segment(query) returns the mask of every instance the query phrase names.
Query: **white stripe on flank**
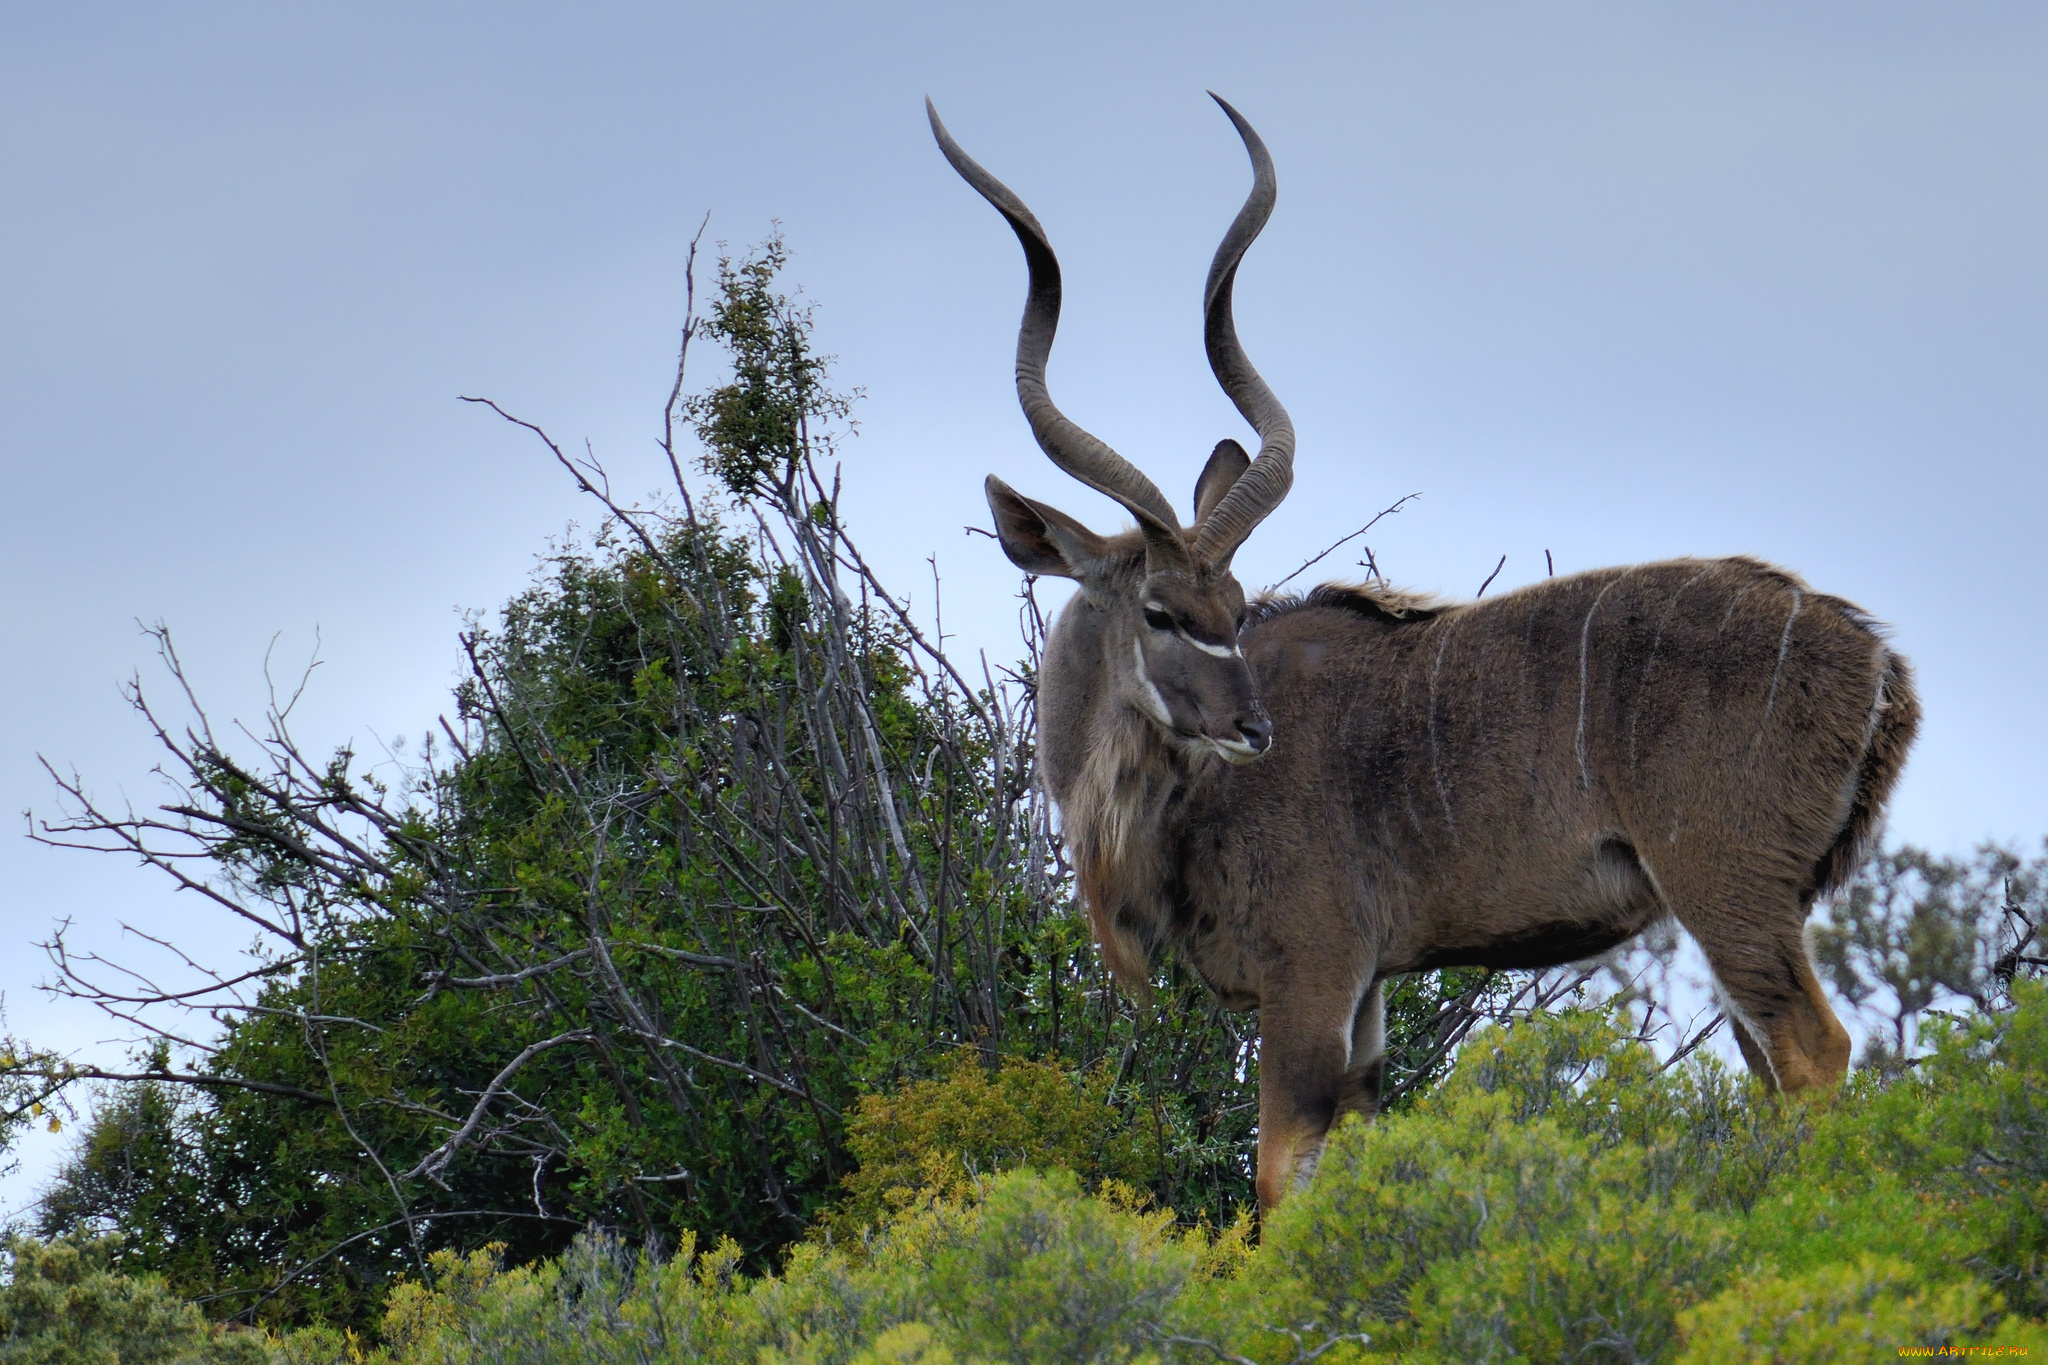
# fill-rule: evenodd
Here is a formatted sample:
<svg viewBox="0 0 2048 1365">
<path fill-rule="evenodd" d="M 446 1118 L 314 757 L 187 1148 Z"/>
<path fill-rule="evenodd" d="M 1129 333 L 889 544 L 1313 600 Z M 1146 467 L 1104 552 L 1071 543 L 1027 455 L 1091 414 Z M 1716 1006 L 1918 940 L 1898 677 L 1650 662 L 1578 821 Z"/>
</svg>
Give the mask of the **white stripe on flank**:
<svg viewBox="0 0 2048 1365">
<path fill-rule="evenodd" d="M 1767 694 L 1765 714 L 1766 721 L 1771 715 L 1782 672 L 1789 648 L 1794 623 L 1800 612 L 1803 598 L 1799 589 L 1795 587 L 1792 591 L 1793 603 L 1781 636 L 1781 642 L 1776 665 Z"/>
<path fill-rule="evenodd" d="M 1587 699 L 1589 681 L 1588 670 L 1588 658 L 1590 635 L 1594 617 L 1601 602 L 1605 596 L 1627 573 L 1609 581 L 1601 590 L 1588 612 L 1583 625 L 1580 652 L 1580 692 L 1575 744 L 1576 755 L 1581 772 L 1582 791 L 1590 791 L 1590 781 L 1586 735 Z"/>
<path fill-rule="evenodd" d="M 1444 624 L 1439 646 L 1429 679 L 1427 726 L 1433 780 L 1454 844 L 1458 838 L 1456 822 L 1439 762 L 1440 749 L 1436 701 L 1437 683 L 1455 619 Z"/>
<path fill-rule="evenodd" d="M 1741 588 L 1730 602 L 1718 630 L 1724 632 L 1732 617 L 1733 613 L 1755 586 L 1753 582 Z"/>
</svg>

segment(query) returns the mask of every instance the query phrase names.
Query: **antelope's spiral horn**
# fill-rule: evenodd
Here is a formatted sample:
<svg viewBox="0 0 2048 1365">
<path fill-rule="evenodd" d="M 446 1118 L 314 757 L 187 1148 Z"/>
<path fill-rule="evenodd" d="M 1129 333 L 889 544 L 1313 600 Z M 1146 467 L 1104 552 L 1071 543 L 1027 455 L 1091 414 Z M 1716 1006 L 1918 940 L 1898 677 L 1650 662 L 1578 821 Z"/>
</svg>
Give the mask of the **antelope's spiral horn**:
<svg viewBox="0 0 2048 1365">
<path fill-rule="evenodd" d="M 1020 199 L 963 151 L 945 128 L 929 97 L 926 103 L 932 131 L 942 153 L 962 178 L 1003 215 L 1017 235 L 1026 257 L 1030 283 L 1016 349 L 1016 384 L 1020 403 L 1038 444 L 1053 463 L 1083 483 L 1118 501 L 1147 525 L 1148 538 L 1163 532 L 1179 543 L 1179 522 L 1170 504 L 1150 479 L 1111 448 L 1064 416 L 1051 399 L 1045 381 L 1046 362 L 1055 336 L 1061 304 L 1061 276 L 1058 262 L 1041 225 Z"/>
<path fill-rule="evenodd" d="M 1205 292 L 1205 345 L 1215 378 L 1261 439 L 1261 448 L 1253 462 L 1196 530 L 1194 550 L 1200 561 L 1213 564 L 1226 562 L 1254 527 L 1279 505 L 1291 487 L 1295 434 L 1287 412 L 1247 358 L 1237 336 L 1232 309 L 1233 285 L 1242 257 L 1268 221 L 1276 199 L 1277 182 L 1270 155 L 1256 132 L 1228 102 L 1209 92 L 1238 130 L 1255 170 L 1252 190 L 1224 237 L 1212 261 Z"/>
</svg>

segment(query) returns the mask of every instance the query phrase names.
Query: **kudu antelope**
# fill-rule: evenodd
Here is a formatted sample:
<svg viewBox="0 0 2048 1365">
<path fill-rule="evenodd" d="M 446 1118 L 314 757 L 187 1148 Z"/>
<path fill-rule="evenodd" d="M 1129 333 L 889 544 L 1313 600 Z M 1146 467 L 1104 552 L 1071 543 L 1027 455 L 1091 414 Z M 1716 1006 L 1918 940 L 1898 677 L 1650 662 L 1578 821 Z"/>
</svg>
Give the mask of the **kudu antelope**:
<svg viewBox="0 0 2048 1365">
<path fill-rule="evenodd" d="M 1150 479 L 1055 408 L 1044 380 L 1061 301 L 1060 269 L 1043 230 L 1022 201 L 959 149 L 929 105 L 933 132 L 952 167 L 1005 217 L 1024 247 L 1030 285 L 1017 347 L 1016 387 L 1034 436 L 1053 464 L 1127 508 L 1137 528 L 1108 537 L 990 477 L 985 488 L 1006 554 L 1020 569 L 1079 582 L 1046 643 L 1039 677 L 1040 754 L 1100 949 L 1116 977 L 1143 982 L 1154 949 L 1170 942 L 1230 1007 L 1260 1011 L 1259 1202 L 1268 1208 L 1309 1174 L 1337 1115 L 1376 1109 L 1383 1059 L 1382 982 L 1394 975 L 1462 964 L 1524 969 L 1587 959 L 1674 915 L 1704 948 L 1749 1066 L 1784 1091 L 1840 1079 L 1851 1045 L 1818 986 L 1802 937 L 1810 906 L 1852 874 L 1903 764 L 1920 716 L 1908 666 L 1860 610 L 1756 559 L 1679 560 L 1557 577 L 1489 600 L 1446 604 L 1367 585 L 1248 602 L 1230 567 L 1234 550 L 1290 489 L 1295 438 L 1289 417 L 1239 346 L 1231 296 L 1239 261 L 1270 215 L 1277 185 L 1268 152 L 1245 119 L 1219 99 L 1251 156 L 1254 187 L 1216 252 L 1207 280 L 1205 342 L 1215 376 L 1262 442 L 1255 460 L 1229 439 L 1217 445 L 1195 487 L 1193 524 L 1185 527 Z"/>
</svg>

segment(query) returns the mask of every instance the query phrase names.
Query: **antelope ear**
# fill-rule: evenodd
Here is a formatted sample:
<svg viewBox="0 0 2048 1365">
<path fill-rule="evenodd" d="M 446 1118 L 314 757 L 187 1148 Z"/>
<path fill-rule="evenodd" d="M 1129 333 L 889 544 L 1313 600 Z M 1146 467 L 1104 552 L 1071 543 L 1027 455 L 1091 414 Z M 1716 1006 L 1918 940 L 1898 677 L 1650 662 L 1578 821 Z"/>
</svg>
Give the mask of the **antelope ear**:
<svg viewBox="0 0 2048 1365">
<path fill-rule="evenodd" d="M 997 535 L 1008 558 L 1027 573 L 1065 577 L 1080 580 L 1098 577 L 1107 562 L 1105 541 L 1075 519 L 1051 507 L 1020 495 L 992 474 L 985 481 L 985 492 L 995 519 Z"/>
<path fill-rule="evenodd" d="M 1249 467 L 1251 460 L 1242 446 L 1234 440 L 1226 439 L 1217 444 L 1198 479 L 1195 491 L 1195 526 L 1199 527 L 1202 522 Z"/>
</svg>

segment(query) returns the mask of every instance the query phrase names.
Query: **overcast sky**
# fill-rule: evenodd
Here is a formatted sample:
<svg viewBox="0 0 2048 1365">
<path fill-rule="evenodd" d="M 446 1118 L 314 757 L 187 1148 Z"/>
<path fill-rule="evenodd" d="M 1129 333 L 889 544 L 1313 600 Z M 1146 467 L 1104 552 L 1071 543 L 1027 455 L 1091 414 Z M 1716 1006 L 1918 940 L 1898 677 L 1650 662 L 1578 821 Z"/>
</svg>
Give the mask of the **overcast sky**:
<svg viewBox="0 0 2048 1365">
<path fill-rule="evenodd" d="M 1068 304 L 1051 375 L 1061 405 L 1184 500 L 1213 441 L 1247 434 L 1207 373 L 1198 336 L 1202 273 L 1249 180 L 1241 147 L 1203 89 L 1223 92 L 1258 126 L 1279 164 L 1280 206 L 1237 286 L 1241 334 L 1301 431 L 1295 492 L 1237 558 L 1248 586 L 1272 580 L 1403 493 L 1423 495 L 1370 541 L 1395 581 L 1468 597 L 1505 553 L 1498 590 L 1558 571 L 1684 554 L 1754 553 L 1887 620 L 1919 670 L 1928 721 L 1893 810 L 1892 834 L 1948 851 L 2045 832 L 2041 517 L 2048 463 L 2048 10 L 2036 4 L 863 5 L 0 4 L 0 786 L 10 810 L 52 808 L 41 753 L 110 798 L 152 799 L 154 754 L 116 685 L 153 662 L 136 622 L 166 622 L 219 715 L 257 718 L 272 641 L 280 672 L 323 658 L 299 721 L 314 746 L 419 735 L 447 705 L 461 611 L 499 604 L 587 508 L 535 443 L 455 396 L 481 393 L 597 452 L 629 492 L 659 484 L 653 440 L 682 312 L 682 253 L 698 223 L 741 249 L 781 224 L 841 384 L 866 390 L 846 465 L 852 526 L 887 575 L 929 606 L 929 554 L 944 574 L 947 629 L 1000 657 L 1014 652 L 1013 569 L 980 537 L 986 471 L 1110 530 L 1116 511 L 1043 461 L 1016 410 L 1008 369 L 1024 269 L 1010 232 L 942 163 L 922 122 L 929 92 L 964 145 L 1032 204 L 1064 260 Z M 54 920 L 109 948 L 122 917 L 229 952 L 243 936 L 129 866 L 0 839 L 0 985 L 15 1032 L 88 1050 L 113 1029 L 33 990 Z"/>
</svg>

